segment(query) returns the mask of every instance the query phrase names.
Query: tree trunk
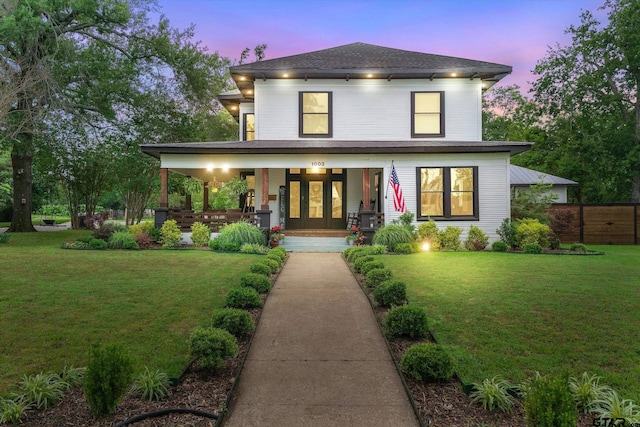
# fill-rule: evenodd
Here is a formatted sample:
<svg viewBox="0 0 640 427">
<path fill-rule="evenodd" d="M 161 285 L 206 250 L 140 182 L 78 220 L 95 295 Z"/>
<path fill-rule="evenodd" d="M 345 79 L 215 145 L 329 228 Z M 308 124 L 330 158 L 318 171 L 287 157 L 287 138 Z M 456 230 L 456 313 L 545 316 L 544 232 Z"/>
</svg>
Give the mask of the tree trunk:
<svg viewBox="0 0 640 427">
<path fill-rule="evenodd" d="M 11 232 L 36 232 L 32 222 L 32 188 L 33 140 L 33 135 L 26 133 L 22 133 L 17 137 L 21 140 L 14 144 L 11 155 L 13 174 L 13 206 L 12 221 L 8 231 Z"/>
</svg>

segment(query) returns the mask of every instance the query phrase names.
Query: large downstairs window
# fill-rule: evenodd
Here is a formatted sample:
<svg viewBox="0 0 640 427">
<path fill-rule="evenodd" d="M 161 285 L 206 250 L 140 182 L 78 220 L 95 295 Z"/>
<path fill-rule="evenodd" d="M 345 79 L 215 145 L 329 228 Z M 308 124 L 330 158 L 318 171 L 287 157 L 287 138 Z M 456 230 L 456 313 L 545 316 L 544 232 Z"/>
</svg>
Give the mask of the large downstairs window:
<svg viewBox="0 0 640 427">
<path fill-rule="evenodd" d="M 299 137 L 332 137 L 332 92 L 299 92 Z"/>
<path fill-rule="evenodd" d="M 412 112 L 411 121 L 411 136 L 415 138 L 434 137 L 445 137 L 444 126 L 444 92 L 411 92 L 411 108 Z"/>
<path fill-rule="evenodd" d="M 479 220 L 478 209 L 478 167 L 424 167 L 417 169 L 417 183 L 418 207 L 417 220 L 433 219 L 462 220 Z"/>
</svg>

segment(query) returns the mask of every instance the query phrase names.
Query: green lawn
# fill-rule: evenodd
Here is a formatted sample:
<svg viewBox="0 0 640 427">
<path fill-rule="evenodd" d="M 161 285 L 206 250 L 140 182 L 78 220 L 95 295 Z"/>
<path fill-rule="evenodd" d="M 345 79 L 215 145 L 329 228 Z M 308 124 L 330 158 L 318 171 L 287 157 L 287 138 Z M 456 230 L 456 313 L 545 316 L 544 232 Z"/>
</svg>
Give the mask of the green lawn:
<svg viewBox="0 0 640 427">
<path fill-rule="evenodd" d="M 170 376 L 178 376 L 188 363 L 188 336 L 195 326 L 208 324 L 212 310 L 223 305 L 226 292 L 239 281 L 239 274 L 248 270 L 248 266 L 256 260 L 257 255 L 223 254 L 197 250 L 103 251 L 77 251 L 60 249 L 60 244 L 88 232 L 84 231 L 57 231 L 11 235 L 10 244 L 0 244 L 0 361 L 0 393 L 4 392 L 24 373 L 59 370 L 66 365 L 85 366 L 90 345 L 97 340 L 123 343 L 131 349 L 140 370 L 145 366 L 166 371 Z"/>
<path fill-rule="evenodd" d="M 477 382 L 497 374 L 517 382 L 536 372 L 577 375 L 585 371 L 598 374 L 625 397 L 640 402 L 640 246 L 602 246 L 590 248 L 605 251 L 605 256 L 571 256 L 529 255 L 483 252 L 436 252 L 402 256 L 384 255 L 381 260 L 394 272 L 394 277 L 407 282 L 410 302 L 425 306 L 431 321 L 431 328 L 439 343 L 457 346 L 464 356 L 459 372 L 465 382 Z"/>
</svg>

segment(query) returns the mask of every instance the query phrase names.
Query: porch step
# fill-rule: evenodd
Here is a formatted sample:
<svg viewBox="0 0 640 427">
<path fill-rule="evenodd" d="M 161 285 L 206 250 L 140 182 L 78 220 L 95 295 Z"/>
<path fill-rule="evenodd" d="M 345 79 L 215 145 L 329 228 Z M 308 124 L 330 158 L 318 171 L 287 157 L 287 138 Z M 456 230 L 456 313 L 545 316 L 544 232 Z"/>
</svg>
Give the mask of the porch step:
<svg viewBox="0 0 640 427">
<path fill-rule="evenodd" d="M 282 231 L 286 237 L 290 236 L 299 237 L 341 237 L 343 238 L 349 235 L 349 230 L 321 229 L 309 229 L 293 230 L 287 229 Z"/>
<path fill-rule="evenodd" d="M 311 237 L 291 236 L 288 232 L 285 238 L 281 242 L 281 246 L 288 251 L 295 252 L 340 252 L 349 247 L 344 237 Z"/>
</svg>

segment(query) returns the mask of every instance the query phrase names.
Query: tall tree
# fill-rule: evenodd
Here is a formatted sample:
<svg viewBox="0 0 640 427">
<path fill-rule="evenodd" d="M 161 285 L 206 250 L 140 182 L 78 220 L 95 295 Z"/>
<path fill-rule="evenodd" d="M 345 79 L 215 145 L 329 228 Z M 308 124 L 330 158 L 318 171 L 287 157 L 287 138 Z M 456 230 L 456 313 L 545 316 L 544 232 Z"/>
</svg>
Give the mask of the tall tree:
<svg viewBox="0 0 640 427">
<path fill-rule="evenodd" d="M 198 43 L 192 42 L 193 27 L 181 32 L 172 28 L 163 16 L 156 25 L 150 23 L 147 14 L 153 6 L 152 0 L 11 0 L 2 10 L 0 25 L 0 76 L 12 89 L 2 97 L 10 100 L 8 114 L 0 116 L 0 128 L 4 143 L 10 145 L 13 171 L 13 216 L 10 231 L 34 231 L 31 221 L 32 195 L 32 168 L 37 142 L 48 137 L 47 129 L 55 125 L 55 117 L 72 117 L 85 120 L 86 126 L 113 126 L 136 107 L 140 97 L 151 91 L 162 94 L 184 108 L 215 108 L 214 97 L 226 83 L 226 61 L 220 59 L 217 54 L 208 55 Z"/>
<path fill-rule="evenodd" d="M 570 46 L 556 46 L 549 49 L 546 56 L 536 64 L 534 73 L 540 77 L 533 84 L 534 99 L 545 110 L 549 134 L 548 144 L 534 147 L 540 157 L 548 157 L 570 173 L 565 176 L 581 181 L 581 191 L 585 201 L 627 201 L 640 202 L 640 106 L 639 102 L 640 64 L 640 2 L 636 0 L 608 0 L 603 7 L 608 13 L 608 23 L 604 26 L 588 11 L 582 13 L 580 25 L 570 26 L 567 32 L 573 37 Z"/>
</svg>

